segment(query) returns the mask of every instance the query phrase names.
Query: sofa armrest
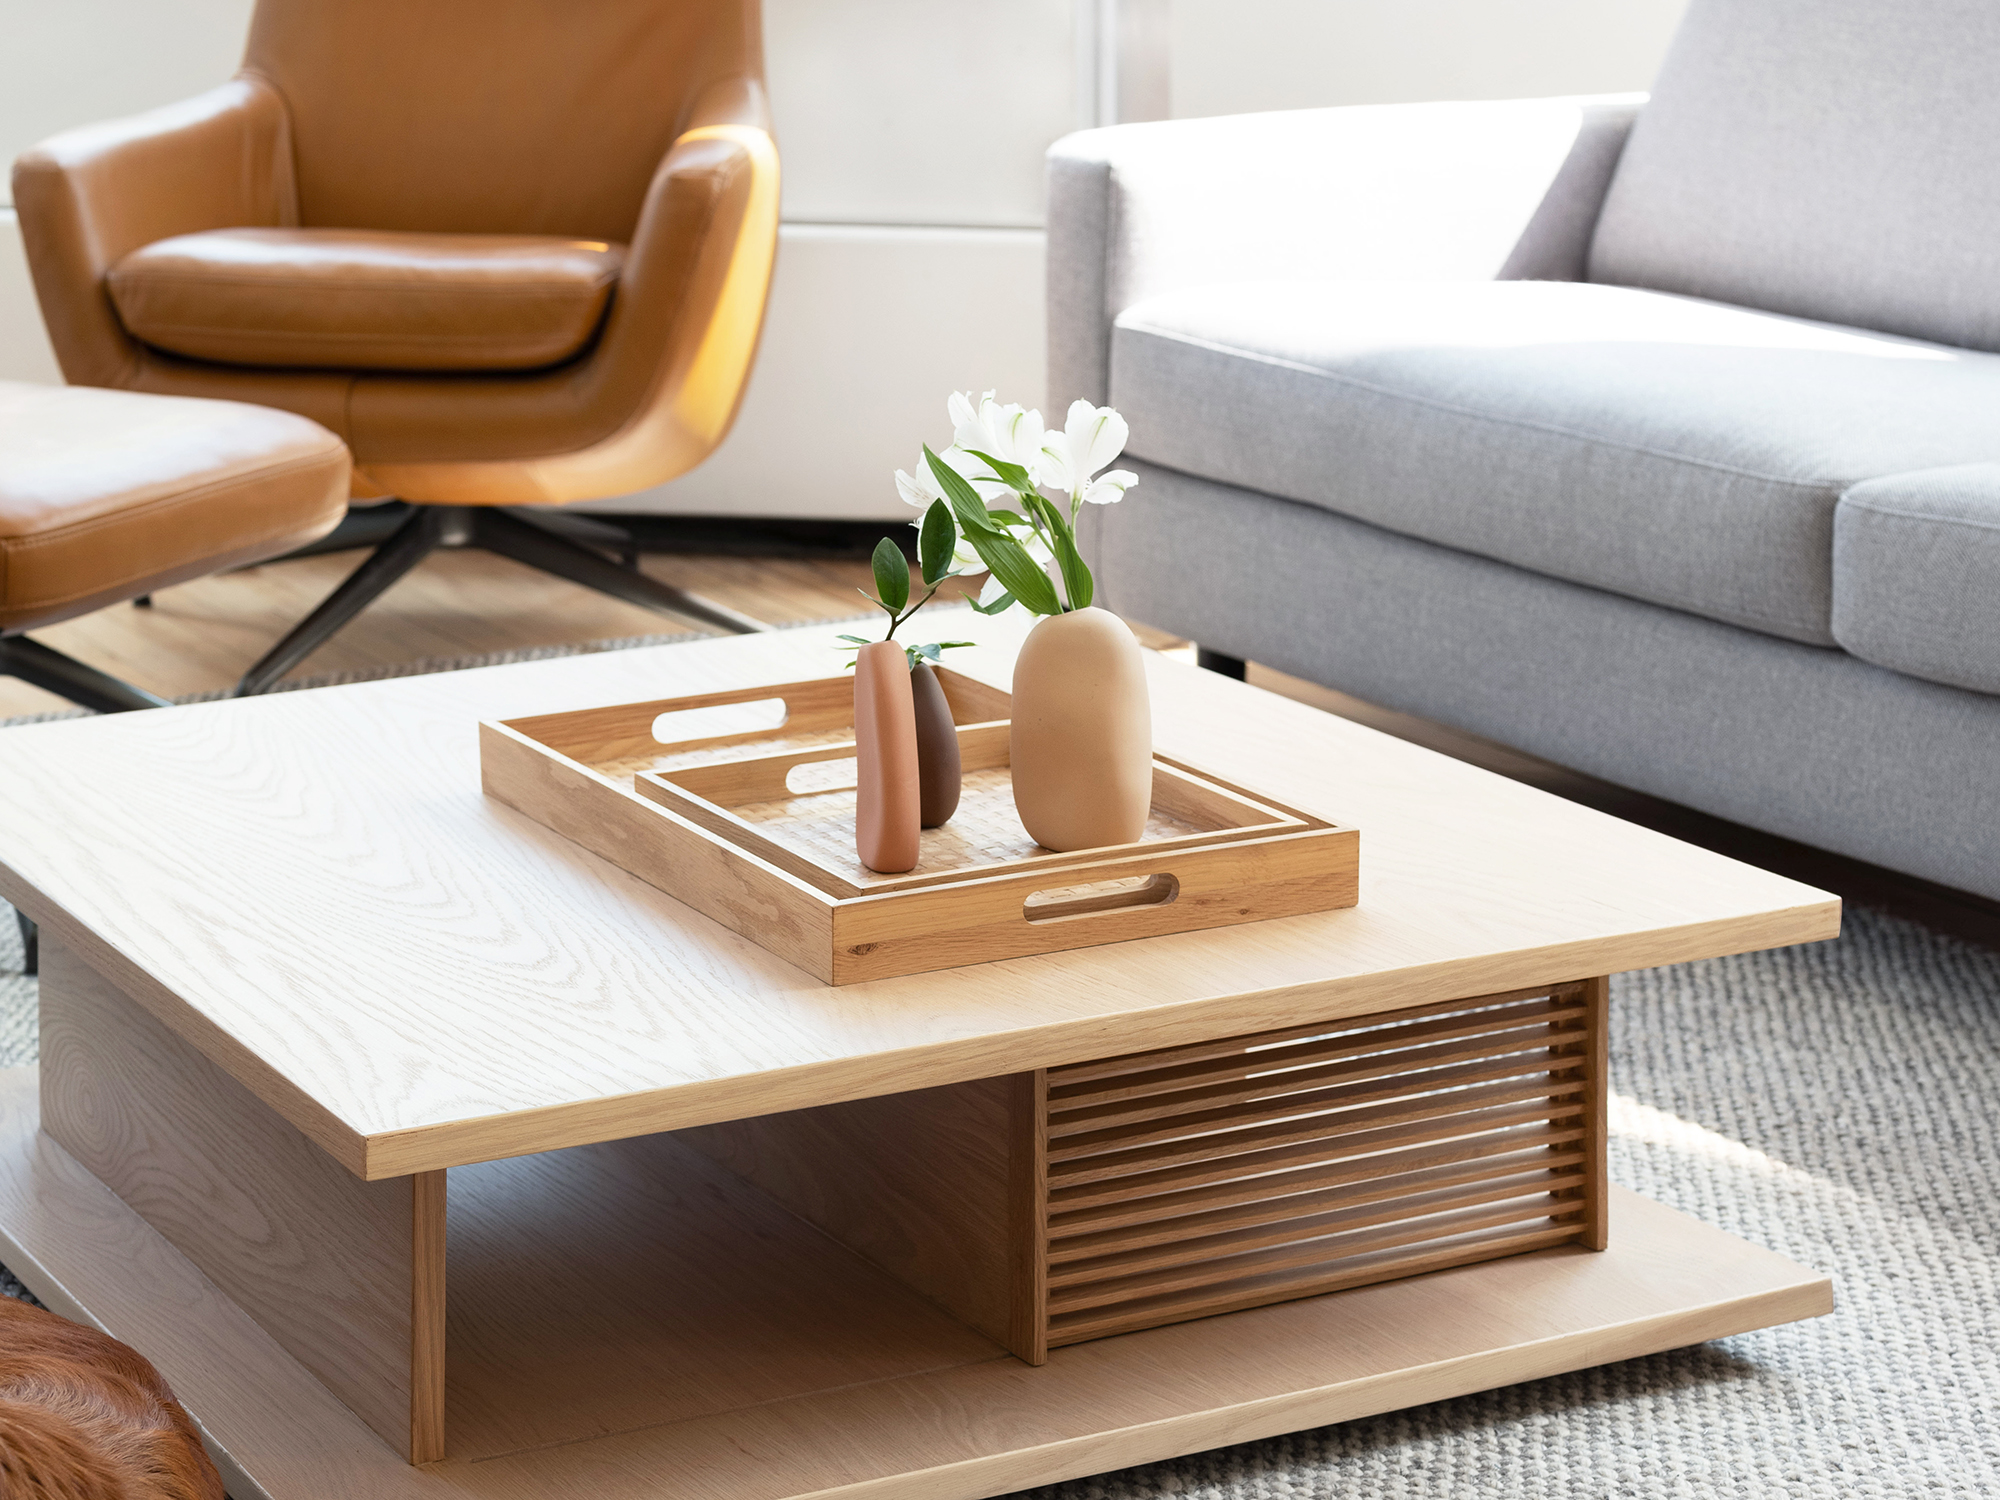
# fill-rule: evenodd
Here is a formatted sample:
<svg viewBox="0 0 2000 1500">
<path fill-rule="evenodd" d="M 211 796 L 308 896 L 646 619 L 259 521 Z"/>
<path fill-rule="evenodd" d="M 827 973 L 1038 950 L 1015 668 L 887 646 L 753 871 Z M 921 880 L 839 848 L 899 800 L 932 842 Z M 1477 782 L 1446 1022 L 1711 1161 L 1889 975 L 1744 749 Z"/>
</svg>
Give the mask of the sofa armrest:
<svg viewBox="0 0 2000 1500">
<path fill-rule="evenodd" d="M 123 385 L 136 367 L 138 350 L 118 320 L 105 286 L 105 275 L 120 258 L 143 245 L 181 234 L 226 227 L 293 225 L 297 212 L 287 110 L 276 89 L 248 74 L 191 99 L 141 115 L 66 132 L 24 153 L 13 165 L 13 197 L 38 298 L 63 374 L 72 384 Z"/>
<path fill-rule="evenodd" d="M 1285 279 L 1581 279 L 1590 236 L 1617 158 L 1643 95 L 1588 98 L 1353 107 L 1118 126 L 1073 134 L 1050 148 L 1048 171 L 1049 410 L 1061 411 L 1074 398 L 1107 399 L 1110 328 L 1120 311 L 1150 296 L 1194 284 Z"/>
</svg>

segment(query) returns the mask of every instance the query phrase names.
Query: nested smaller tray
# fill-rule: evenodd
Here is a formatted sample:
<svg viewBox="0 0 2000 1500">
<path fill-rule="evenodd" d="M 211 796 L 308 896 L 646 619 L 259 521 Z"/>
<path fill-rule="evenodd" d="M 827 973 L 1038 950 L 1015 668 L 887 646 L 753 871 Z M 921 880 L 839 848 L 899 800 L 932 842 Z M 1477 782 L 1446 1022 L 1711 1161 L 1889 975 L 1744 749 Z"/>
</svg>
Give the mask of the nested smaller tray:
<svg viewBox="0 0 2000 1500">
<path fill-rule="evenodd" d="M 944 668 L 938 672 L 957 727 L 965 783 L 959 810 L 945 827 L 922 833 L 916 870 L 892 876 L 869 871 L 856 858 L 852 679 L 836 677 L 481 724 L 482 776 L 487 792 L 833 985 L 1349 906 L 1358 898 L 1358 833 L 1164 755 L 1155 756 L 1152 814 L 1139 842 L 1059 854 L 1037 846 L 1018 823 L 1008 765 L 1010 695 Z"/>
</svg>

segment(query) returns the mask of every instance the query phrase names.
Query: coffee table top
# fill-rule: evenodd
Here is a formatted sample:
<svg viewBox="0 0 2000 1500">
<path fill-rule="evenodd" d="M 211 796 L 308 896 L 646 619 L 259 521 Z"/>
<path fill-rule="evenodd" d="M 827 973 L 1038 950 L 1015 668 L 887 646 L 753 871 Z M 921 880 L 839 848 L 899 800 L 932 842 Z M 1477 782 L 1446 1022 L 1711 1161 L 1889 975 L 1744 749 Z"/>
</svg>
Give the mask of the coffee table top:
<svg viewBox="0 0 2000 1500">
<path fill-rule="evenodd" d="M 824 675 L 839 626 L 675 645 L 12 729 L 0 734 L 0 891 L 359 1175 L 377 1178 L 1419 1003 L 1826 938 L 1838 932 L 1839 902 L 1824 892 L 1634 826 L 1322 712 L 1148 653 L 1158 746 L 1362 830 L 1362 897 L 1356 908 L 832 988 L 479 792 L 477 721 Z M 954 668 L 1005 688 L 1025 622 L 964 615 L 951 630 L 983 644 L 952 654 Z"/>
</svg>

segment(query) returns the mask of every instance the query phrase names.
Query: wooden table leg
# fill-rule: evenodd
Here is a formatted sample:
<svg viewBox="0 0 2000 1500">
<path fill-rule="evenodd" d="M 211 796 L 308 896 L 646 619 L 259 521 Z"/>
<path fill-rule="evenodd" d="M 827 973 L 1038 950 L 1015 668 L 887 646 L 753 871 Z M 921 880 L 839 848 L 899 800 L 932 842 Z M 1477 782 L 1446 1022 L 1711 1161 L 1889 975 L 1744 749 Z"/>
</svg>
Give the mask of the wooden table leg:
<svg viewBox="0 0 2000 1500">
<path fill-rule="evenodd" d="M 439 1459 L 444 1451 L 445 1172 L 372 1182 L 358 1179 L 83 961 L 45 933 L 41 980 L 42 1128 L 172 1243 L 362 1419 L 413 1464 Z"/>
</svg>

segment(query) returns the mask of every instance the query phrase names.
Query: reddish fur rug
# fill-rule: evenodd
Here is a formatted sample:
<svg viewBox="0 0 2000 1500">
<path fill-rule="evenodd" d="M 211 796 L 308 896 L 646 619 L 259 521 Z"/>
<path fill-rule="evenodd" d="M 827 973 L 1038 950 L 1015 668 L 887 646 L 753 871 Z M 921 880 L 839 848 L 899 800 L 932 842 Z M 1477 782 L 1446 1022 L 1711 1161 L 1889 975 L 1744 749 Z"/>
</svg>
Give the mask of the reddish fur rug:
<svg viewBox="0 0 2000 1500">
<path fill-rule="evenodd" d="M 0 1500 L 225 1500 L 221 1479 L 201 1446 L 194 1425 L 152 1365 L 132 1349 L 106 1335 L 11 1298 L 0 1296 Z"/>
</svg>

